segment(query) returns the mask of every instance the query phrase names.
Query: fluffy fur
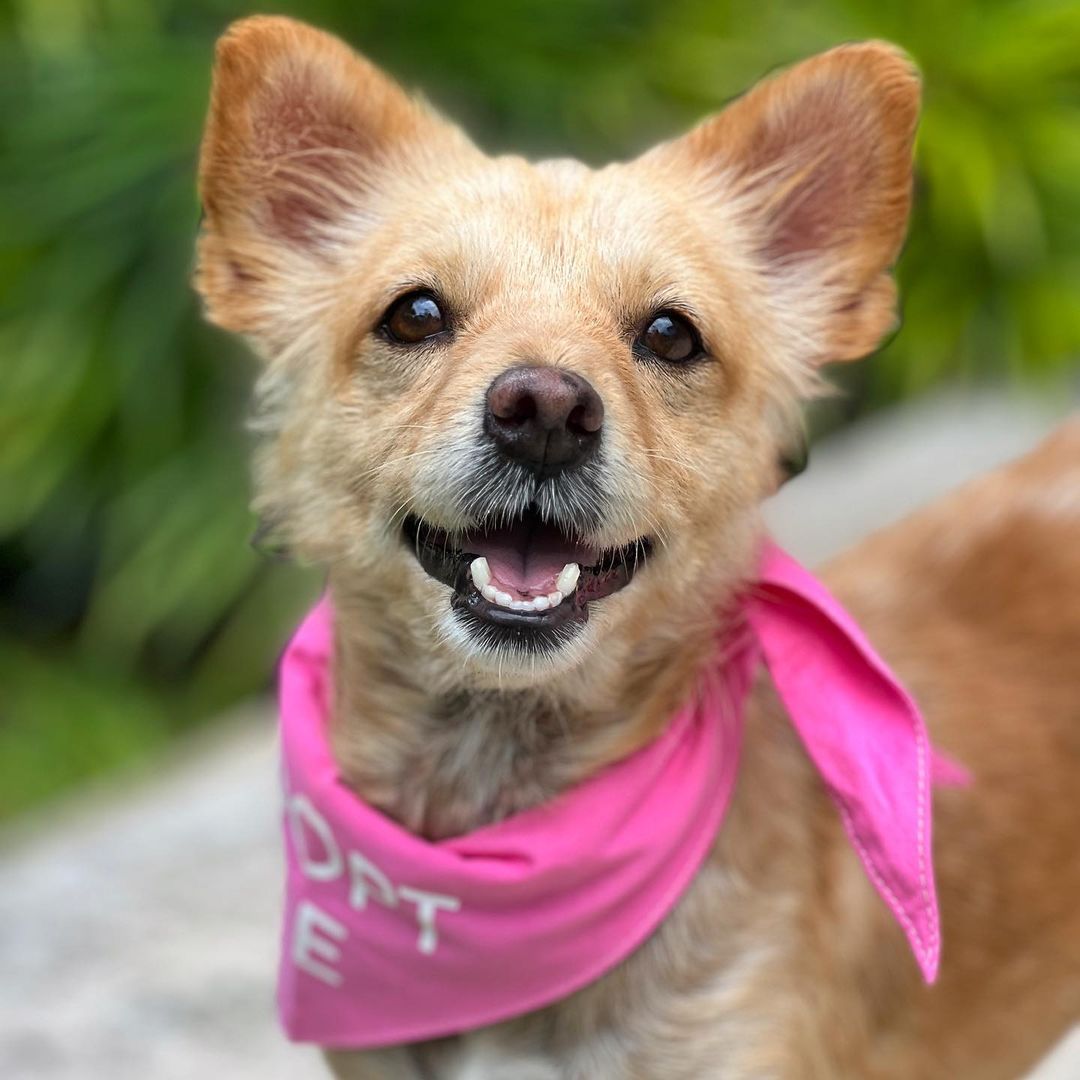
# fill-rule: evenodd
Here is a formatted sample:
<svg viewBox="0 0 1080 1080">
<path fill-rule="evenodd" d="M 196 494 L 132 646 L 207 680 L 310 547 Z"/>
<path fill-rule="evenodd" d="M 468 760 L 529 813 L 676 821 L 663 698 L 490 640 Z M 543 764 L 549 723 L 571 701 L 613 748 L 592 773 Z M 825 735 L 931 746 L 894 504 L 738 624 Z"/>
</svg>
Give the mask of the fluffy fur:
<svg viewBox="0 0 1080 1080">
<path fill-rule="evenodd" d="M 455 834 L 536 804 L 652 739 L 693 684 L 728 600 L 747 579 L 760 529 L 757 506 L 772 487 L 802 399 L 818 390 L 821 365 L 867 354 L 894 323 L 893 265 L 906 227 L 919 85 L 909 61 L 883 43 L 842 46 L 770 79 L 684 137 L 595 172 L 575 162 L 492 158 L 336 39 L 284 18 L 252 18 L 234 25 L 220 42 L 199 175 L 206 216 L 196 279 L 212 321 L 246 336 L 264 361 L 258 388 L 257 508 L 299 556 L 325 565 L 338 618 L 333 745 L 343 776 L 371 803 L 428 838 Z M 937 796 L 937 853 L 946 940 L 940 984 L 925 990 L 902 939 L 850 853 L 835 813 L 765 683 L 754 694 L 736 800 L 706 867 L 659 932 L 616 970 L 568 1000 L 506 1024 L 457 1038 L 375 1053 L 331 1053 L 330 1064 L 343 1077 L 547 1078 L 1016 1077 L 1080 1012 L 1080 871 L 1074 779 L 1080 758 L 1080 543 L 1080 431 L 1072 427 L 1027 460 L 862 545 L 825 576 L 924 706 L 935 740 L 974 771 L 974 787 Z M 476 473 L 483 391 L 505 367 L 526 361 L 564 366 L 585 375 L 605 399 L 599 504 L 569 484 L 532 494 L 580 508 L 581 532 L 600 548 L 652 536 L 655 556 L 626 589 L 597 603 L 586 628 L 566 646 L 539 657 L 483 648 L 450 617 L 447 588 L 426 576 L 400 539 L 405 512 L 460 530 L 486 509 L 509 514 L 517 494 Z M 375 332 L 393 298 L 418 285 L 438 290 L 454 317 L 452 337 L 403 351 Z M 641 362 L 629 344 L 649 313 L 676 306 L 699 327 L 708 360 L 675 370 Z"/>
</svg>

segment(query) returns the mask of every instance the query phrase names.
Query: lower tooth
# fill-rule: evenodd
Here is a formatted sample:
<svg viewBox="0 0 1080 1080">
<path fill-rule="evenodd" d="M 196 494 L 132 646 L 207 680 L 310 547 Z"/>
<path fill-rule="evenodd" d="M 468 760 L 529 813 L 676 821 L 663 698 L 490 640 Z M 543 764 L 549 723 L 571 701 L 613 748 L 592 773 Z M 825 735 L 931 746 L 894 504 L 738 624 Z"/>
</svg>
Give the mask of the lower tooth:
<svg viewBox="0 0 1080 1080">
<path fill-rule="evenodd" d="M 479 591 L 483 592 L 486 586 L 490 585 L 491 579 L 491 574 L 488 562 L 485 557 L 478 557 L 471 562 L 470 567 L 470 571 L 471 577 L 475 586 Z"/>
<path fill-rule="evenodd" d="M 563 595 L 561 591 L 557 590 L 547 595 L 547 599 L 551 607 L 556 607 L 563 601 Z"/>
<path fill-rule="evenodd" d="M 494 599 L 497 604 L 504 607 L 510 607 L 513 599 L 510 594 L 500 591 L 496 591 Z"/>
<path fill-rule="evenodd" d="M 580 573 L 580 566 L 576 563 L 569 563 L 564 566 L 557 579 L 556 584 L 557 590 L 564 596 L 573 591 L 577 584 Z"/>
<path fill-rule="evenodd" d="M 487 584 L 480 590 L 485 599 L 492 603 L 496 602 L 498 593 L 494 586 Z"/>
<path fill-rule="evenodd" d="M 551 605 L 548 596 L 539 596 L 533 599 L 533 606 L 534 610 L 541 611 L 548 609 Z"/>
</svg>

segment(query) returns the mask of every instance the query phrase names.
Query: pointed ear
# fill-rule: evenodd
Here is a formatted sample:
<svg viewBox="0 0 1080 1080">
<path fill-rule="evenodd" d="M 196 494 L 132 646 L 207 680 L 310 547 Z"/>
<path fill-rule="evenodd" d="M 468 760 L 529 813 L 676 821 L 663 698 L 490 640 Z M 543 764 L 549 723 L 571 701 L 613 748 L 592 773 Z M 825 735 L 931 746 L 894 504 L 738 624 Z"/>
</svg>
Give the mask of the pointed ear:
<svg viewBox="0 0 1080 1080">
<path fill-rule="evenodd" d="M 394 82 L 336 38 L 284 17 L 252 17 L 233 24 L 218 43 L 206 126 L 201 150 L 199 185 L 204 212 L 195 283 L 206 303 L 209 319 L 231 330 L 257 332 L 274 308 L 290 301 L 277 291 L 302 278 L 305 266 L 334 261 L 348 238 L 370 221 L 374 194 L 395 168 L 422 167 L 425 160 L 435 160 L 445 145 L 468 145 L 462 134 L 405 94 Z"/>
<path fill-rule="evenodd" d="M 749 239 L 766 283 L 781 306 L 804 306 L 803 337 L 811 342 L 813 362 L 856 359 L 871 351 L 895 325 L 895 288 L 890 272 L 905 235 L 912 187 L 912 149 L 920 98 L 919 78 L 908 60 L 888 44 L 873 42 L 841 46 L 802 63 L 766 81 L 679 140 L 656 148 L 646 157 L 693 174 L 708 197 L 726 199 Z"/>
</svg>

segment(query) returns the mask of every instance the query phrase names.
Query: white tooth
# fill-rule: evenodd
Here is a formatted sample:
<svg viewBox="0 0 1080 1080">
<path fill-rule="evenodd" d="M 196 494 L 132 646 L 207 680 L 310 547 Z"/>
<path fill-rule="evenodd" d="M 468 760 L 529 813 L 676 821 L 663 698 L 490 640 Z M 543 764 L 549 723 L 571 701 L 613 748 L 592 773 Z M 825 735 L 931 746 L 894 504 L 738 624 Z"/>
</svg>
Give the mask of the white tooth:
<svg viewBox="0 0 1080 1080">
<path fill-rule="evenodd" d="M 502 591 L 496 591 L 494 601 L 496 603 L 500 606 L 509 608 L 512 602 L 512 599 L 511 595 Z"/>
<path fill-rule="evenodd" d="M 542 611 L 548 609 L 551 605 L 548 597 L 541 595 L 533 599 L 533 607 L 535 611 Z"/>
<path fill-rule="evenodd" d="M 485 599 L 492 603 L 496 602 L 497 592 L 494 586 L 488 584 L 483 586 L 480 590 Z"/>
<path fill-rule="evenodd" d="M 565 596 L 572 592 L 576 588 L 580 573 L 580 566 L 576 563 L 569 563 L 564 566 L 557 579 L 556 584 L 557 590 Z"/>
<path fill-rule="evenodd" d="M 490 584 L 492 576 L 488 562 L 485 557 L 478 557 L 471 562 L 470 569 L 472 580 L 474 584 L 479 591 L 483 592 L 484 588 Z"/>
<path fill-rule="evenodd" d="M 509 605 L 512 610 L 520 612 L 523 612 L 527 610 L 531 610 L 531 603 L 526 601 L 518 600 L 512 600 Z"/>
<path fill-rule="evenodd" d="M 563 599 L 562 591 L 556 590 L 546 596 L 551 607 L 556 607 L 561 603 Z"/>
</svg>

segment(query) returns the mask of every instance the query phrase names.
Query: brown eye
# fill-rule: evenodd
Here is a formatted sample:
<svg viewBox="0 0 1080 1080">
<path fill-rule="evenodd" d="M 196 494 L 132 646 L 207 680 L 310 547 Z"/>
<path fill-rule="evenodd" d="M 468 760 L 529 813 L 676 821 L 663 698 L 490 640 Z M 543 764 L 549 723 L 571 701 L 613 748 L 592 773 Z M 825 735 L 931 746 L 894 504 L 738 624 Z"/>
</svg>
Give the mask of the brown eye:
<svg viewBox="0 0 1080 1080">
<path fill-rule="evenodd" d="M 435 296 L 428 291 L 417 291 L 408 294 L 395 301 L 388 310 L 381 324 L 383 330 L 391 340 L 401 344 L 415 344 L 443 333 L 447 327 L 446 320 Z"/>
<path fill-rule="evenodd" d="M 654 358 L 671 363 L 678 363 L 696 358 L 702 351 L 700 339 L 691 324 L 683 317 L 673 312 L 659 312 L 647 325 L 637 340 L 637 344 Z"/>
</svg>

